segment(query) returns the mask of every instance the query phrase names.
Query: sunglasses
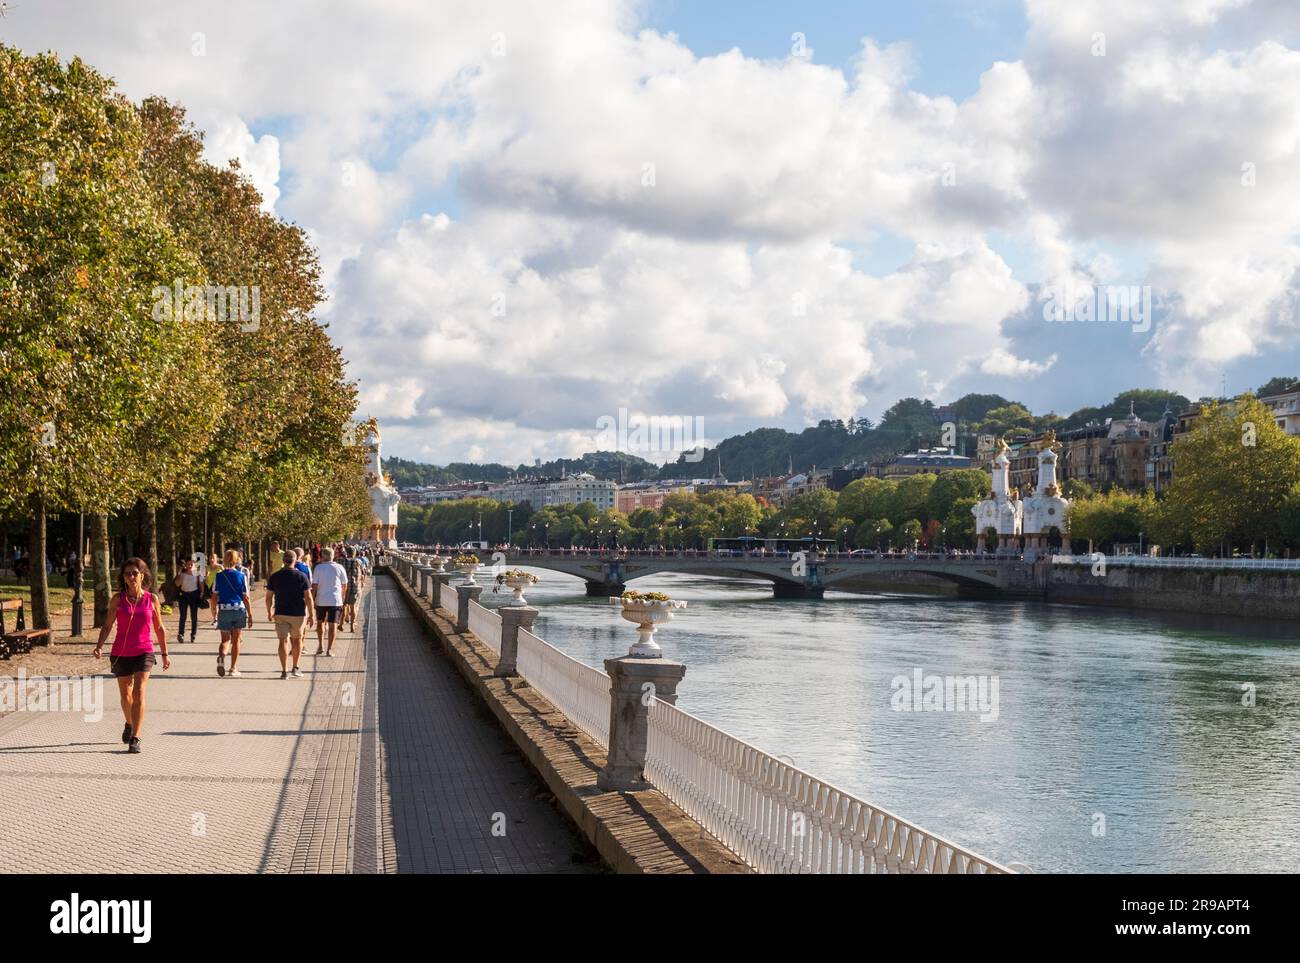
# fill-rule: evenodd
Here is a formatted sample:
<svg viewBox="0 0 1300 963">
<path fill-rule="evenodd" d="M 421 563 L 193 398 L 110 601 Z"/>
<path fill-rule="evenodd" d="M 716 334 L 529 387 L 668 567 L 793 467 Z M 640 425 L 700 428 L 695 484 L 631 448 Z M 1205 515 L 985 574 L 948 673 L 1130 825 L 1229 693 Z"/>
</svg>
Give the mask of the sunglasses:
<svg viewBox="0 0 1300 963">
<path fill-rule="evenodd" d="M 131 578 L 135 578 L 142 577 L 142 573 L 138 570 L 130 570 L 123 573 L 124 577 Z"/>
</svg>

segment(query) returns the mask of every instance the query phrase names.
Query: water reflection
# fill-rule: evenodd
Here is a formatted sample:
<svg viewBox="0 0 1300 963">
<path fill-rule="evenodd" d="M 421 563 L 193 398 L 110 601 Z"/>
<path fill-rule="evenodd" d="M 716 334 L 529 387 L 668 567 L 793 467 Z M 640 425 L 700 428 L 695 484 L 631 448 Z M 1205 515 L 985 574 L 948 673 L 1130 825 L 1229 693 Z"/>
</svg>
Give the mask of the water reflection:
<svg viewBox="0 0 1300 963">
<path fill-rule="evenodd" d="M 663 590 L 691 604 L 657 636 L 667 655 L 689 666 L 678 695 L 680 707 L 873 802 L 994 858 L 1049 871 L 1300 871 L 1300 645 L 1290 624 L 1046 604 L 827 593 L 824 600 L 775 600 L 766 583 L 664 574 L 636 580 L 640 590 Z M 587 599 L 581 579 L 535 568 L 542 581 L 526 594 L 541 609 L 537 633 L 589 665 L 626 652 L 636 633 L 604 599 Z M 996 721 L 982 722 L 974 711 L 895 711 L 891 681 L 919 669 L 926 675 L 996 677 L 999 697 Z M 510 595 L 487 590 L 481 601 L 496 606 Z"/>
</svg>

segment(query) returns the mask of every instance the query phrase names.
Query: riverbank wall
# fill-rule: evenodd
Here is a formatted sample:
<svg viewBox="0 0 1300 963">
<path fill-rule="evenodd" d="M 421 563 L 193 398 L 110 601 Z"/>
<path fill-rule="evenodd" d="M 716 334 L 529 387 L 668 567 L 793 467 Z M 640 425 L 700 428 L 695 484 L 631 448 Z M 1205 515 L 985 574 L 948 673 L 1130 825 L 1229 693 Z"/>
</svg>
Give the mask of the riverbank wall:
<svg viewBox="0 0 1300 963">
<path fill-rule="evenodd" d="M 1250 569 L 1196 570 L 1152 567 L 1107 566 L 1104 574 L 1093 575 L 1092 566 L 1086 565 L 1051 565 L 1045 581 L 1046 601 L 1259 618 L 1300 619 L 1300 572 Z"/>
<path fill-rule="evenodd" d="M 905 572 L 865 576 L 836 584 L 835 590 L 863 594 L 915 594 L 942 597 L 1037 598 L 1050 602 L 1255 618 L 1300 619 L 1300 572 L 1250 569 L 1197 570 L 1109 565 L 1103 574 L 1093 574 L 1092 564 L 1056 565 L 1044 562 L 1027 567 L 1011 582 L 998 588 L 961 585 L 938 576 Z"/>
</svg>

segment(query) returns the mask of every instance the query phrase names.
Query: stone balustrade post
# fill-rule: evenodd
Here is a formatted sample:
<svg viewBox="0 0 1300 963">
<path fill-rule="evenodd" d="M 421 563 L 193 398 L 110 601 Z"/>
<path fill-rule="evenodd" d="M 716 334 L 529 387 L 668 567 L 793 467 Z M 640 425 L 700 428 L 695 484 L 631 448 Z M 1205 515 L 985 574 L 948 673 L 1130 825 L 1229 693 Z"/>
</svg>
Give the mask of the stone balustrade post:
<svg viewBox="0 0 1300 963">
<path fill-rule="evenodd" d="M 441 587 L 450 583 L 451 573 L 443 572 L 433 572 L 431 576 L 432 580 L 430 588 L 430 599 L 435 609 L 442 607 L 442 594 Z"/>
<path fill-rule="evenodd" d="M 606 791 L 637 791 L 651 788 L 644 778 L 647 751 L 650 707 L 656 698 L 675 706 L 677 685 L 685 675 L 686 665 L 668 659 L 624 656 L 603 661 L 611 680 L 611 696 L 608 755 L 606 764 L 598 774 L 597 787 Z"/>
<path fill-rule="evenodd" d="M 417 582 L 416 589 L 417 596 L 427 598 L 429 595 L 428 578 L 431 568 L 425 564 L 417 565 L 416 572 L 416 578 Z"/>
<path fill-rule="evenodd" d="M 464 633 L 468 631 L 469 602 L 472 600 L 476 601 L 481 594 L 484 587 L 480 585 L 458 585 L 456 589 L 458 600 L 456 623 L 456 633 Z"/>
<path fill-rule="evenodd" d="M 494 672 L 495 677 L 507 677 L 517 675 L 518 634 L 520 629 L 531 630 L 539 613 L 538 609 L 531 606 L 505 606 L 497 610 L 502 622 L 502 629 L 499 660 Z"/>
</svg>

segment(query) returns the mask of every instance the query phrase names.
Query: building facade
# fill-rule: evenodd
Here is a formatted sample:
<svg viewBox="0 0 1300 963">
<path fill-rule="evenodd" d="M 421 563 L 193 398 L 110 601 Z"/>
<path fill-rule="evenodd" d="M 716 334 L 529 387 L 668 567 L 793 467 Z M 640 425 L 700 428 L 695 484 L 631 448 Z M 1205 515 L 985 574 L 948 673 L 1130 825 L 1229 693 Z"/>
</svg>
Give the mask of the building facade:
<svg viewBox="0 0 1300 963">
<path fill-rule="evenodd" d="M 485 496 L 502 502 L 527 503 L 535 510 L 552 505 L 573 505 L 592 502 L 599 510 L 615 509 L 617 501 L 617 485 L 613 481 L 597 479 L 587 472 L 558 479 L 516 481 L 489 486 Z"/>
<path fill-rule="evenodd" d="M 1260 401 L 1271 409 L 1278 426 L 1291 436 L 1300 436 L 1300 382 L 1296 382 L 1287 387 L 1284 391 L 1260 397 Z"/>
<path fill-rule="evenodd" d="M 970 457 L 959 455 L 949 448 L 922 449 L 897 455 L 884 464 L 881 476 L 887 480 L 894 480 L 918 474 L 939 474 L 946 471 L 972 468 L 973 461 Z"/>
</svg>

